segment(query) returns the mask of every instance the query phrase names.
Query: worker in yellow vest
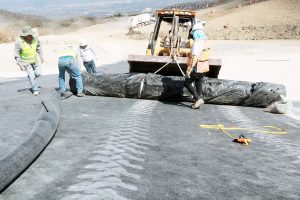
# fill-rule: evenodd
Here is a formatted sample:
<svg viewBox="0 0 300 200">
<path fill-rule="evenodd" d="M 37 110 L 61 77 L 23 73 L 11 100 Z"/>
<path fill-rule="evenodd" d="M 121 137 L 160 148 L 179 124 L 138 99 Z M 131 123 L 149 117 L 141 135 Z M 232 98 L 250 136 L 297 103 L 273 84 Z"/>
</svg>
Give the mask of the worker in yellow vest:
<svg viewBox="0 0 300 200">
<path fill-rule="evenodd" d="M 14 56 L 17 63 L 22 71 L 26 71 L 28 79 L 30 83 L 32 88 L 31 89 L 34 95 L 38 95 L 39 93 L 39 88 L 36 82 L 36 78 L 40 76 L 41 76 L 41 68 L 40 63 L 44 62 L 42 50 L 39 40 L 35 37 L 31 27 L 29 26 L 25 26 L 22 30 L 19 38 L 16 39 L 15 46 L 15 54 Z M 40 58 L 40 62 L 38 61 L 38 57 Z"/>
<path fill-rule="evenodd" d="M 204 102 L 204 101 L 202 97 L 202 84 L 203 78 L 205 75 L 209 70 L 209 65 L 208 61 L 209 53 L 209 49 L 207 43 L 207 37 L 204 32 L 203 24 L 202 22 L 198 22 L 193 26 L 192 31 L 192 35 L 194 40 L 192 48 L 192 52 L 191 56 L 189 60 L 188 66 L 184 83 L 184 85 L 187 89 L 193 96 L 195 102 L 190 106 L 194 109 L 199 109 L 202 104 L 203 106 Z M 195 87 L 191 84 L 194 82 L 195 83 Z"/>
<path fill-rule="evenodd" d="M 66 92 L 65 83 L 65 72 L 67 71 L 71 78 L 75 79 L 76 83 L 77 96 L 79 97 L 83 97 L 85 96 L 83 92 L 83 86 L 82 79 L 79 66 L 80 66 L 80 62 L 78 58 L 78 51 L 74 49 L 73 45 L 69 43 L 68 47 L 63 50 L 60 54 L 59 61 L 58 60 L 59 78 L 59 87 L 62 94 L 62 95 Z"/>
</svg>

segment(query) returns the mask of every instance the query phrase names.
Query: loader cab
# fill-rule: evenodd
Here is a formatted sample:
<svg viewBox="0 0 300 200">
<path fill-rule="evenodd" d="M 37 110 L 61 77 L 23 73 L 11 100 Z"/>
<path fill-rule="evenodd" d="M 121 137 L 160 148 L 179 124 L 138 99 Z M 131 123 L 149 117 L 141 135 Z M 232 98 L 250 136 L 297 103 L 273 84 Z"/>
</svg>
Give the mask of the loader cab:
<svg viewBox="0 0 300 200">
<path fill-rule="evenodd" d="M 167 10 L 166 10 L 158 10 L 156 13 L 156 24 L 153 32 L 150 37 L 149 44 L 147 50 L 146 55 L 165 56 L 169 56 L 172 52 L 172 50 L 177 50 L 178 56 L 183 57 L 187 57 L 190 52 L 190 46 L 191 48 L 190 41 L 191 37 L 190 36 L 190 31 L 192 26 L 195 22 L 195 17 L 196 13 L 192 11 Z"/>
</svg>

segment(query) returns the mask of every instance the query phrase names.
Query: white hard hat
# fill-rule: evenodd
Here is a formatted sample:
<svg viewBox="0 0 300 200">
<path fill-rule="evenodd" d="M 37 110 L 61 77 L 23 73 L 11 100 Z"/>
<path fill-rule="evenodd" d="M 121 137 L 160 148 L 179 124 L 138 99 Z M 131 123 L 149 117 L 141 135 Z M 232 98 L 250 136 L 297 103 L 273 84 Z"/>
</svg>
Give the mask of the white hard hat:
<svg viewBox="0 0 300 200">
<path fill-rule="evenodd" d="M 86 46 L 87 45 L 87 41 L 84 39 L 83 38 L 80 42 L 80 46 Z"/>
<path fill-rule="evenodd" d="M 192 27 L 192 31 L 200 30 L 204 30 L 203 24 L 201 22 L 199 23 L 194 23 L 196 24 Z"/>
</svg>

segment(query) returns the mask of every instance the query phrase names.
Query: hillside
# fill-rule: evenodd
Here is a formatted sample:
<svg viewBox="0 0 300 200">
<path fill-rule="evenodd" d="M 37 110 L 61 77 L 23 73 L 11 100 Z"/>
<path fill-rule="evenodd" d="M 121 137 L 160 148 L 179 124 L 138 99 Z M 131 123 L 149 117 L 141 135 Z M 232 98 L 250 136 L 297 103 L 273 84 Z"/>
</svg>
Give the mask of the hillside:
<svg viewBox="0 0 300 200">
<path fill-rule="evenodd" d="M 206 32 L 210 40 L 263 40 L 278 39 L 276 40 L 285 39 L 300 39 L 300 0 L 228 0 L 223 0 L 213 4 L 213 3 L 206 8 L 198 10 L 198 18 L 207 22 L 206 27 Z M 141 39 L 149 38 L 150 33 L 153 31 L 154 25 L 151 26 L 138 28 L 130 37 L 132 38 Z M 196 9 L 204 5 L 203 4 L 189 3 L 174 5 L 174 8 L 187 9 L 194 5 Z"/>
<path fill-rule="evenodd" d="M 8 11 L 0 10 L 0 43 L 14 41 L 19 34 L 23 26 L 29 25 L 33 27 L 38 28 L 39 35 L 58 34 L 62 34 L 68 32 L 74 31 L 84 27 L 101 23 L 102 23 L 111 19 L 105 19 L 94 17 L 90 17 L 86 16 L 67 19 L 61 20 L 51 20 L 43 17 L 32 15 L 25 15 L 14 13 Z"/>
<path fill-rule="evenodd" d="M 198 16 L 202 19 L 207 21 L 206 30 L 210 39 L 218 40 L 222 39 L 233 40 L 253 40 L 276 39 L 300 39 L 300 0 L 269 0 L 248 5 L 244 4 L 239 6 L 235 1 L 226 4 L 198 11 Z"/>
<path fill-rule="evenodd" d="M 20 31 L 20 28 L 27 24 L 32 26 L 35 27 L 42 27 L 43 25 L 44 24 L 49 22 L 50 21 L 45 18 L 39 17 L 38 16 L 24 15 L 13 13 L 8 11 L 0 10 L 0 43 L 5 42 L 12 41 L 17 36 Z"/>
<path fill-rule="evenodd" d="M 198 10 L 198 17 L 207 21 L 206 31 L 210 39 L 215 40 L 257 40 L 280 39 L 300 39 L 300 0 L 207 0 L 207 6 L 214 6 Z M 6 11 L 0 10 L 0 43 L 12 41 L 17 37 L 22 27 L 27 24 L 39 28 L 39 35 L 56 34 L 60 34 L 80 29 L 87 26 L 105 22 L 113 18 L 78 17 L 64 20 L 50 20 L 46 18 L 36 16 L 16 14 Z M 135 30 L 135 33 L 130 33 L 129 37 L 139 39 L 147 39 L 153 30 L 153 26 L 143 27 Z M 182 4 L 175 4 L 173 8 L 192 9 L 196 9 L 203 8 L 203 0 L 196 3 L 189 2 Z"/>
</svg>

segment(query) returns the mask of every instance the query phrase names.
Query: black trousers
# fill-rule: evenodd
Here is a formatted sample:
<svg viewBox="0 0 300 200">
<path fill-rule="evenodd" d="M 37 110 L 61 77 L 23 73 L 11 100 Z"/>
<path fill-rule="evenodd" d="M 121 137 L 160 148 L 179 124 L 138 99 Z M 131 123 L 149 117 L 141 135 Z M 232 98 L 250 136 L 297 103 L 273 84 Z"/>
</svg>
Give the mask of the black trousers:
<svg viewBox="0 0 300 200">
<path fill-rule="evenodd" d="M 202 98 L 202 84 L 203 78 L 205 74 L 206 73 L 199 73 L 191 72 L 190 77 L 191 78 L 187 77 L 185 78 L 184 85 L 191 94 L 192 94 L 195 101 L 200 100 L 198 99 Z M 195 87 L 192 86 L 192 83 L 195 82 Z"/>
</svg>

